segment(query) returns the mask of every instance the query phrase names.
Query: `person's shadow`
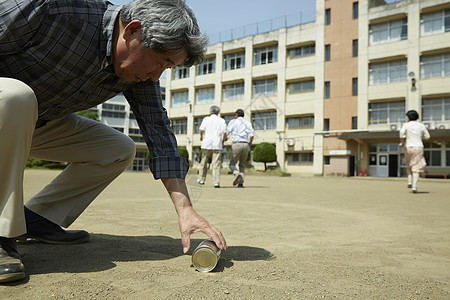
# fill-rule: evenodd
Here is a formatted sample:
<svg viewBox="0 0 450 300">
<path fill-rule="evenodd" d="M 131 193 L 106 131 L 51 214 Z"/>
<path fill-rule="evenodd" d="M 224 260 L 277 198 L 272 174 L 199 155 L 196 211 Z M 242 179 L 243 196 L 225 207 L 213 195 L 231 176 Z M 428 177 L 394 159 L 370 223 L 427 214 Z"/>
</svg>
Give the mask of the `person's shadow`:
<svg viewBox="0 0 450 300">
<path fill-rule="evenodd" d="M 166 260 L 184 255 L 182 251 L 181 240 L 165 236 L 123 236 L 103 234 L 92 234 L 89 242 L 73 245 L 52 245 L 34 241 L 23 242 L 18 244 L 20 253 L 28 274 L 76 273 L 95 272 L 107 270 L 116 267 L 115 262 L 149 261 L 156 260 Z M 213 272 L 220 272 L 233 266 L 233 260 L 242 261 L 268 260 L 273 259 L 273 255 L 265 249 L 247 246 L 229 246 L 227 250 L 222 252 L 219 262 Z M 191 247 L 187 255 L 192 255 L 193 250 L 203 239 L 191 239 Z"/>
</svg>

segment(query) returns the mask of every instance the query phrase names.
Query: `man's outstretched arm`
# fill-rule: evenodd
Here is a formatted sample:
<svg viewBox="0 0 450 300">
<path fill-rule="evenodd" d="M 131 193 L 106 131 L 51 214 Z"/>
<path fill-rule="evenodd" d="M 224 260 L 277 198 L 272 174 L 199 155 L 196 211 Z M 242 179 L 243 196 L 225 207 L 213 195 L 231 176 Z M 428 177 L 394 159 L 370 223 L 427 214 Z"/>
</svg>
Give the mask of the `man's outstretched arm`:
<svg viewBox="0 0 450 300">
<path fill-rule="evenodd" d="M 190 245 L 190 236 L 195 233 L 202 232 L 214 240 L 219 249 L 226 250 L 227 247 L 226 242 L 221 232 L 213 226 L 205 219 L 199 215 L 197 213 L 194 209 L 189 198 L 185 180 L 180 178 L 161 178 L 161 179 L 171 198 L 179 218 L 179 224 L 181 235 L 181 239 L 184 253 L 188 252 Z"/>
</svg>

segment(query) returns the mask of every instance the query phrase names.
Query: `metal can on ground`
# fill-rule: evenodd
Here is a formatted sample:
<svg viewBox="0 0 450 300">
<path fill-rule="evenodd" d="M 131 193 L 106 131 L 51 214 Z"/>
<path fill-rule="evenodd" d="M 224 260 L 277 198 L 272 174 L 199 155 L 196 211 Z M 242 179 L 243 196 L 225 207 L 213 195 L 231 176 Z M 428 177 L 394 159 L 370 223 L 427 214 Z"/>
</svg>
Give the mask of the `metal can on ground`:
<svg viewBox="0 0 450 300">
<path fill-rule="evenodd" d="M 192 257 L 192 263 L 197 270 L 201 272 L 209 272 L 213 270 L 216 266 L 220 258 L 221 251 L 212 239 L 207 239 L 202 241 L 193 252 Z"/>
</svg>

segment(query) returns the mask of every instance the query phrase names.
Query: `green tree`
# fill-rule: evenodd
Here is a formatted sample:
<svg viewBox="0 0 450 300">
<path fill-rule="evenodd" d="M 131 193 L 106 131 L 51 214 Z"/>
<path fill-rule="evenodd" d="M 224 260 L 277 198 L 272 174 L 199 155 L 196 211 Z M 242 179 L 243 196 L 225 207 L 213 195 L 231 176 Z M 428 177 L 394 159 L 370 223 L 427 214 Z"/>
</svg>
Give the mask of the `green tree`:
<svg viewBox="0 0 450 300">
<path fill-rule="evenodd" d="M 99 117 L 96 111 L 90 110 L 92 109 L 88 109 L 86 110 L 85 110 L 77 112 L 78 115 L 91 119 L 97 121 L 99 121 Z"/>
<path fill-rule="evenodd" d="M 275 146 L 271 144 L 266 142 L 262 142 L 255 147 L 253 151 L 253 161 L 258 162 L 263 162 L 264 164 L 264 171 L 268 170 L 267 169 L 267 163 L 273 162 L 277 162 L 277 158 Z"/>
</svg>

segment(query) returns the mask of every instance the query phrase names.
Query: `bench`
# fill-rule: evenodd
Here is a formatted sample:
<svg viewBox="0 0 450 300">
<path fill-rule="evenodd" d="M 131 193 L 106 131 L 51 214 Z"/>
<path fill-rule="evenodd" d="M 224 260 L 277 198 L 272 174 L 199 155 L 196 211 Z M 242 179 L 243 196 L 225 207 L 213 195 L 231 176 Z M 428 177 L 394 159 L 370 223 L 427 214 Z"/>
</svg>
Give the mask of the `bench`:
<svg viewBox="0 0 450 300">
<path fill-rule="evenodd" d="M 440 178 L 447 179 L 448 175 L 448 174 L 431 173 L 423 173 L 423 177 L 426 178 Z"/>
</svg>

